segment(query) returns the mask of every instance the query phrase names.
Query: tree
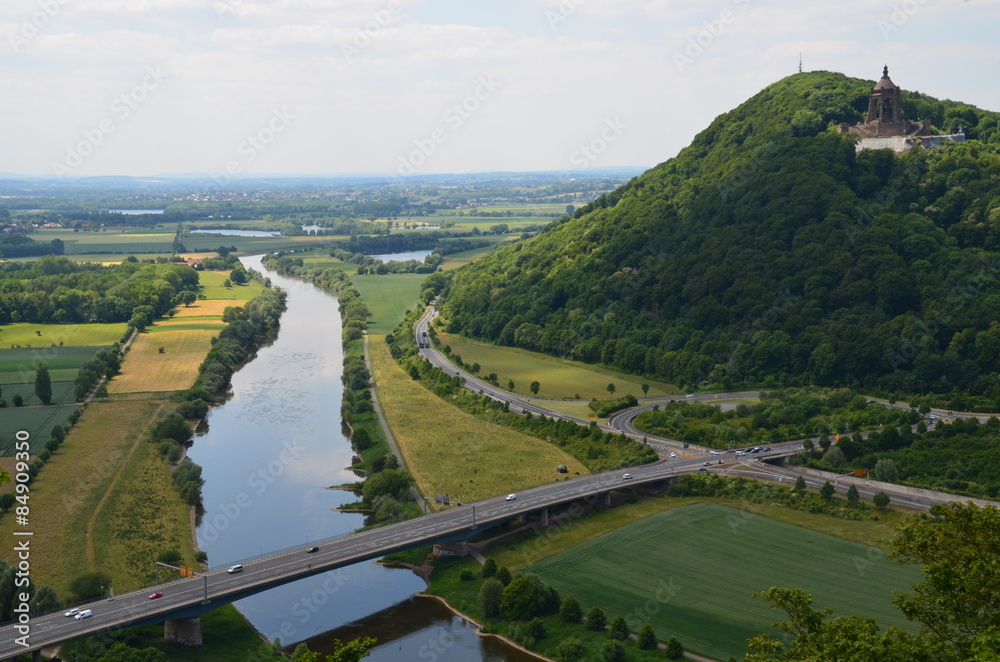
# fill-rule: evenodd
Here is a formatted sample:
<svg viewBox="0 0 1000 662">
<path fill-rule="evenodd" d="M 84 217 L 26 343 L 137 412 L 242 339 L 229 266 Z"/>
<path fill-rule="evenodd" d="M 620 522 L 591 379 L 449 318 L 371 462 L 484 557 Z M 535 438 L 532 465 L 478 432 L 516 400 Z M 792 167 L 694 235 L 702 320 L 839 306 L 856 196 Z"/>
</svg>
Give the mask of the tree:
<svg viewBox="0 0 1000 662">
<path fill-rule="evenodd" d="M 167 654 L 151 646 L 144 649 L 137 649 L 121 641 L 114 643 L 101 657 L 96 658 L 96 662 L 167 662 Z"/>
<path fill-rule="evenodd" d="M 826 481 L 819 491 L 820 496 L 825 500 L 829 501 L 833 498 L 835 491 L 834 486 L 828 481 Z"/>
<path fill-rule="evenodd" d="M 541 613 L 540 602 L 542 598 L 541 591 L 545 588 L 539 578 L 535 575 L 518 575 L 504 589 L 500 609 L 500 616 L 509 621 L 526 621 Z"/>
<path fill-rule="evenodd" d="M 36 616 L 60 609 L 62 608 L 63 604 L 59 599 L 54 589 L 48 585 L 43 585 L 37 589 L 30 602 L 31 613 Z"/>
<path fill-rule="evenodd" d="M 350 439 L 353 449 L 358 452 L 364 451 L 370 447 L 373 442 L 369 433 L 363 428 L 354 429 Z"/>
<path fill-rule="evenodd" d="M 577 599 L 573 596 L 569 595 L 564 600 L 560 608 L 560 616 L 563 621 L 567 623 L 580 623 L 582 616 L 582 609 Z"/>
<path fill-rule="evenodd" d="M 607 623 L 606 617 L 603 611 L 599 607 L 595 605 L 586 613 L 586 627 L 591 630 L 598 631 L 604 630 Z"/>
<path fill-rule="evenodd" d="M 610 638 L 620 641 L 626 640 L 631 634 L 624 617 L 620 616 L 617 616 L 611 621 L 609 634 Z"/>
<path fill-rule="evenodd" d="M 504 591 L 504 585 L 497 579 L 491 578 L 484 581 L 479 593 L 479 601 L 485 617 L 490 618 L 495 617 L 499 615 Z"/>
<path fill-rule="evenodd" d="M 363 636 L 344 643 L 340 642 L 337 638 L 333 641 L 334 652 L 326 656 L 326 662 L 358 662 L 362 659 L 369 656 L 371 648 L 377 644 L 377 639 L 367 636 Z"/>
<path fill-rule="evenodd" d="M 527 629 L 529 636 L 533 638 L 536 641 L 543 639 L 547 635 L 543 620 L 541 618 L 535 617 L 528 624 Z"/>
<path fill-rule="evenodd" d="M 889 496 L 884 492 L 880 491 L 874 495 L 872 501 L 873 505 L 882 510 L 886 509 L 891 501 Z"/>
<path fill-rule="evenodd" d="M 852 504 L 857 504 L 860 500 L 860 495 L 858 490 L 856 486 L 852 484 L 848 489 L 846 494 L 848 502 Z"/>
<path fill-rule="evenodd" d="M 625 662 L 626 658 L 624 649 L 618 641 L 612 640 L 608 640 L 603 642 L 601 650 L 603 659 L 607 662 Z"/>
<path fill-rule="evenodd" d="M 666 643 L 664 654 L 668 659 L 681 659 L 684 655 L 683 647 L 679 640 L 675 637 L 671 637 Z"/>
<path fill-rule="evenodd" d="M 637 645 L 639 649 L 646 650 L 654 650 L 657 646 L 657 642 L 653 628 L 649 623 L 645 623 L 640 629 L 637 636 Z"/>
<path fill-rule="evenodd" d="M 481 572 L 481 576 L 485 579 L 491 578 L 496 575 L 498 567 L 496 560 L 491 555 L 485 559 Z"/>
<path fill-rule="evenodd" d="M 586 653 L 586 649 L 581 641 L 576 638 L 566 638 L 556 648 L 554 652 L 554 658 L 559 662 L 578 662 L 583 659 Z"/>
<path fill-rule="evenodd" d="M 509 569 L 505 566 L 500 566 L 497 571 L 496 577 L 504 586 L 508 586 L 511 582 L 513 578 Z"/>
<path fill-rule="evenodd" d="M 899 473 L 895 463 L 891 458 L 880 458 L 871 471 L 871 477 L 875 480 L 883 482 L 897 482 L 899 479 Z"/>
<path fill-rule="evenodd" d="M 405 471 L 388 469 L 367 477 L 363 484 L 362 493 L 364 502 L 371 504 L 376 497 L 386 495 L 398 500 L 407 500 L 412 479 Z"/>
<path fill-rule="evenodd" d="M 478 362 L 474 362 L 470 367 L 471 372 L 475 374 L 480 372 L 481 368 L 480 364 Z"/>
<path fill-rule="evenodd" d="M 223 281 L 223 285 L 226 289 L 230 289 L 234 286 L 231 280 L 227 278 Z"/>
<path fill-rule="evenodd" d="M 822 463 L 829 467 L 836 468 L 842 467 L 847 462 L 843 451 L 839 445 L 833 445 L 825 452 L 822 458 Z"/>
<path fill-rule="evenodd" d="M 512 392 L 515 390 L 515 384 L 512 379 L 511 381 L 509 378 L 508 383 L 508 390 Z"/>
<path fill-rule="evenodd" d="M 47 364 L 43 363 L 38 366 L 36 371 L 34 392 L 43 404 L 47 405 L 51 403 L 52 395 L 51 379 L 48 371 Z"/>
<path fill-rule="evenodd" d="M 649 388 L 650 388 L 648 384 L 646 383 L 642 383 L 641 386 L 644 396 L 648 395 Z"/>
<path fill-rule="evenodd" d="M 537 395 L 540 389 L 540 384 L 538 381 L 534 381 L 530 384 L 529 388 L 532 394 Z"/>
<path fill-rule="evenodd" d="M 616 391 L 616 387 L 614 383 L 609 383 L 606 388 L 611 396 L 613 396 Z"/>
<path fill-rule="evenodd" d="M 806 488 L 806 482 L 803 476 L 799 475 L 796 479 L 794 486 L 794 492 L 803 492 Z"/>
<path fill-rule="evenodd" d="M 96 571 L 94 572 L 86 572 L 79 575 L 70 582 L 69 591 L 73 598 L 72 602 L 81 602 L 101 597 L 102 591 L 110 586 L 111 577 L 104 572 Z"/>
</svg>

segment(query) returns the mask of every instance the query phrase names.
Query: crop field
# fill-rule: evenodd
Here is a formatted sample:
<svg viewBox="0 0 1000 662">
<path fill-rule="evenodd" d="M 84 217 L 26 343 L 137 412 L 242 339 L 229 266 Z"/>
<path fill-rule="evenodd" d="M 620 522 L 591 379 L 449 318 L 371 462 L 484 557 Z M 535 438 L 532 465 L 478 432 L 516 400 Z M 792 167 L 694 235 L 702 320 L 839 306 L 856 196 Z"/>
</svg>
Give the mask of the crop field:
<svg viewBox="0 0 1000 662">
<path fill-rule="evenodd" d="M 241 305 L 241 302 L 237 302 L 231 299 L 206 299 L 199 300 L 188 306 L 182 305 L 175 309 L 174 319 L 197 317 L 222 317 L 226 307 L 237 306 Z"/>
<path fill-rule="evenodd" d="M 328 255 L 326 251 L 313 254 L 301 255 L 295 257 L 301 257 L 305 266 L 316 268 L 332 268 L 339 269 L 350 275 L 356 274 L 358 265 L 351 263 L 339 260 Z"/>
<path fill-rule="evenodd" d="M 108 390 L 111 394 L 183 390 L 191 387 L 197 377 L 198 369 L 211 345 L 210 339 L 218 335 L 218 329 L 179 330 L 165 326 L 163 332 L 138 334 L 122 366 L 121 373 L 108 383 Z M 164 347 L 164 353 L 159 352 L 160 347 Z"/>
<path fill-rule="evenodd" d="M 419 305 L 420 284 L 427 278 L 427 274 L 388 274 L 384 275 L 354 276 L 352 281 L 372 315 L 368 322 L 369 333 L 382 334 L 390 333 L 402 319 L 407 310 L 411 310 Z"/>
<path fill-rule="evenodd" d="M 378 398 L 393 434 L 400 446 L 405 461 L 424 495 L 448 494 L 454 499 L 469 501 L 492 497 L 520 489 L 557 480 L 556 465 L 565 463 L 571 475 L 589 473 L 581 463 L 551 444 L 478 419 L 441 400 L 413 380 L 392 360 L 382 334 L 369 337 L 373 376 L 378 390 Z"/>
<path fill-rule="evenodd" d="M 264 289 L 262 284 L 256 281 L 251 281 L 245 285 L 233 285 L 229 288 L 224 287 L 223 283 L 229 279 L 230 271 L 203 271 L 199 273 L 200 293 L 204 295 L 207 300 L 223 300 L 244 302 L 258 296 Z"/>
<path fill-rule="evenodd" d="M 0 384 L 34 383 L 37 366 L 43 362 L 48 366 L 50 377 L 53 382 L 71 381 L 75 380 L 80 365 L 93 357 L 100 347 L 95 346 L 48 347 L 31 349 L 0 349 Z"/>
<path fill-rule="evenodd" d="M 776 585 L 801 588 L 813 595 L 816 607 L 832 607 L 835 616 L 851 614 L 874 617 L 883 627 L 892 624 L 914 632 L 916 628 L 890 603 L 893 590 L 905 590 L 921 579 L 918 570 L 887 560 L 884 551 L 776 521 L 745 511 L 706 502 L 664 512 L 641 520 L 547 558 L 527 568 L 566 593 L 577 596 L 585 610 L 596 603 L 611 617 L 621 615 L 635 623 L 650 622 L 661 641 L 676 635 L 687 649 L 721 659 L 746 653 L 745 639 L 760 633 L 778 634 L 770 625 L 784 615 L 768 609 L 768 603 L 751 597 L 753 593 Z"/>
<path fill-rule="evenodd" d="M 27 348 L 48 348 L 52 346 L 108 346 L 119 340 L 126 328 L 126 323 L 95 324 L 48 324 L 17 323 L 0 326 L 0 348 L 16 347 Z"/>
<path fill-rule="evenodd" d="M 471 340 L 458 335 L 437 332 L 441 344 L 450 346 L 453 354 L 460 354 L 465 364 L 480 363 L 482 374 L 496 373 L 501 386 L 506 387 L 508 380 L 514 381 L 516 393 L 529 395 L 530 382 L 539 381 L 540 387 L 537 396 L 541 398 L 566 399 L 607 399 L 611 397 L 607 389 L 608 383 L 615 383 L 615 398 L 630 394 L 638 398 L 644 397 L 640 384 L 646 383 L 650 386 L 648 397 L 677 394 L 680 390 L 671 385 L 610 371 L 567 359 L 561 359 L 517 348 L 498 346 Z"/>
<path fill-rule="evenodd" d="M 53 426 L 63 424 L 77 407 L 75 404 L 13 407 L 8 399 L 8 407 L 0 409 L 0 426 L 4 431 L 5 437 L 2 442 L 6 445 L 0 450 L 0 454 L 9 455 L 13 452 L 13 432 L 22 430 L 30 433 L 30 453 L 35 454 L 41 451 L 49 437 Z M 3 396 L 7 398 L 7 392 L 5 387 Z"/>
<path fill-rule="evenodd" d="M 34 382 L 18 384 L 4 385 L 0 396 L 11 406 L 12 400 L 15 395 L 21 395 L 25 406 L 38 405 L 43 405 L 34 392 Z M 51 382 L 52 393 L 51 404 L 65 404 L 75 402 L 73 382 Z M 0 414 L 1 420 L 4 414 Z"/>
</svg>

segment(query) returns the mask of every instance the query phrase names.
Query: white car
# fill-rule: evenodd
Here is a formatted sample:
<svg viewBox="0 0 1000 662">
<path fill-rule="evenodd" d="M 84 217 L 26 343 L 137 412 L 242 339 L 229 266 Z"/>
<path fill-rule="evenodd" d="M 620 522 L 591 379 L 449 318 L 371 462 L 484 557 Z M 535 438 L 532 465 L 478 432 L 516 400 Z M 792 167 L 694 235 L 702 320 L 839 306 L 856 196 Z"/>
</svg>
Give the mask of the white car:
<svg viewBox="0 0 1000 662">
<path fill-rule="evenodd" d="M 66 617 L 72 617 L 79 613 L 80 613 L 81 609 L 75 607 L 64 613 L 65 618 Z"/>
<path fill-rule="evenodd" d="M 694 396 L 694 394 L 688 394 L 684 397 L 689 398 L 693 398 Z"/>
<path fill-rule="evenodd" d="M 227 573 L 232 574 L 240 572 L 243 570 L 243 566 L 241 564 L 237 564 L 232 566 L 228 568 Z"/>
<path fill-rule="evenodd" d="M 669 456 L 673 458 L 678 456 L 676 452 L 670 451 Z"/>
<path fill-rule="evenodd" d="M 720 452 L 716 450 L 712 450 L 708 453 L 711 455 L 720 455 Z"/>
<path fill-rule="evenodd" d="M 745 456 L 746 454 L 747 453 L 741 450 L 740 451 L 736 451 L 735 454 L 737 456 Z"/>
<path fill-rule="evenodd" d="M 633 478 L 632 474 L 628 473 L 624 473 L 626 474 L 623 474 L 622 478 L 626 480 L 631 479 Z"/>
<path fill-rule="evenodd" d="M 507 501 L 511 501 L 516 500 L 516 494 L 513 493 L 509 494 L 505 497 L 506 502 Z"/>
<path fill-rule="evenodd" d="M 87 610 L 80 611 L 74 615 L 75 620 L 81 620 L 92 616 L 92 610 L 86 609 Z"/>
</svg>

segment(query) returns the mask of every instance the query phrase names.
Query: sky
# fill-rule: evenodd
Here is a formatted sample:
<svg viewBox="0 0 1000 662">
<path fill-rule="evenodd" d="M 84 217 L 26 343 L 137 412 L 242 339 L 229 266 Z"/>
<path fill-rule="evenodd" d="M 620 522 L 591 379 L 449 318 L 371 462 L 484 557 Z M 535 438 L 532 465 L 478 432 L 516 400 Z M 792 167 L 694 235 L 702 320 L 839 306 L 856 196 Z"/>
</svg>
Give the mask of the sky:
<svg viewBox="0 0 1000 662">
<path fill-rule="evenodd" d="M 261 174 L 384 174 L 392 177 L 441 173 L 566 170 L 592 167 L 651 166 L 671 158 L 716 117 L 798 69 L 800 52 L 804 71 L 827 70 L 876 81 L 886 63 L 897 86 L 1000 111 L 1000 2 L 980 0 L 847 0 L 821 3 L 798 0 L 265 0 L 1 0 L 0 17 L 0 173 L 69 176 L 209 173 L 220 185 Z"/>
</svg>

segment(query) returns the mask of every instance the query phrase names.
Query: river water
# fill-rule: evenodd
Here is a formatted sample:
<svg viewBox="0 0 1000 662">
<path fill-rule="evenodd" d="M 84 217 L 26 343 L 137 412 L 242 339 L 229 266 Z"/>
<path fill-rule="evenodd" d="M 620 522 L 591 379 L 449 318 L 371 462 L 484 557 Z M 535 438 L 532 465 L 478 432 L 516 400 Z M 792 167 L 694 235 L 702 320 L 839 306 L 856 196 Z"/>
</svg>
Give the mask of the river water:
<svg viewBox="0 0 1000 662">
<path fill-rule="evenodd" d="M 212 569 L 240 562 L 250 563 L 264 555 L 287 548 L 302 547 L 323 538 L 346 534 L 363 525 L 363 516 L 332 511 L 340 505 L 358 500 L 353 493 L 327 487 L 358 480 L 350 469 L 352 451 L 341 426 L 342 372 L 341 323 L 335 298 L 310 285 L 264 270 L 259 255 L 241 259 L 245 267 L 259 270 L 289 294 L 278 337 L 232 377 L 232 397 L 209 413 L 207 431 L 197 436 L 188 455 L 203 467 L 205 512 L 197 529 L 198 546 L 207 553 Z M 532 659 L 496 641 L 475 636 L 473 628 L 431 599 L 411 598 L 425 583 L 408 570 L 392 569 L 366 562 L 288 584 L 237 602 L 236 606 L 261 633 L 286 645 L 307 639 L 316 650 L 328 649 L 333 637 L 345 640 L 364 633 L 382 642 L 367 660 L 381 662 L 426 659 L 428 650 L 440 662 L 510 662 Z"/>
</svg>

